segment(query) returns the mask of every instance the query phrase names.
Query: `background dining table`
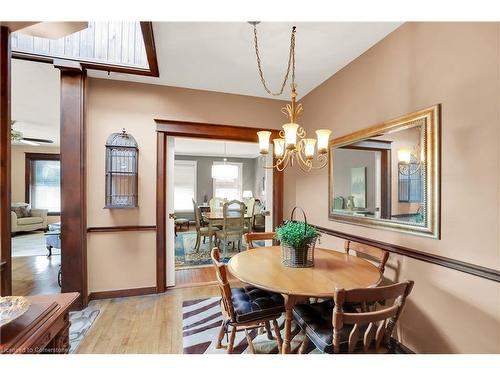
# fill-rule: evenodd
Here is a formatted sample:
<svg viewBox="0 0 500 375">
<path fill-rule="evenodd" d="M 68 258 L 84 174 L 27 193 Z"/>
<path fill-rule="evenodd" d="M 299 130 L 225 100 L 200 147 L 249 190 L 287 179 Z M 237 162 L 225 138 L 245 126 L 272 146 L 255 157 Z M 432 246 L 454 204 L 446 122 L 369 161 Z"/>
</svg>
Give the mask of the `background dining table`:
<svg viewBox="0 0 500 375">
<path fill-rule="evenodd" d="M 224 216 L 222 210 L 216 210 L 218 211 L 203 212 L 202 215 L 208 222 L 209 233 L 214 233 L 214 227 L 217 225 L 223 225 Z M 245 214 L 244 219 L 248 226 L 251 224 L 252 215 Z M 230 219 L 233 215 L 235 219 L 239 217 L 239 213 L 234 213 L 229 210 L 228 215 Z M 209 249 L 212 249 L 213 245 L 212 236 L 209 236 Z"/>
<path fill-rule="evenodd" d="M 233 276 L 243 282 L 265 290 L 282 294 L 285 302 L 285 315 L 284 340 L 282 348 L 282 354 L 290 353 L 292 310 L 295 303 L 304 302 L 308 297 L 333 298 L 336 288 L 350 289 L 371 287 L 379 285 L 382 280 L 382 275 L 378 268 L 367 260 L 338 251 L 316 248 L 314 255 L 314 266 L 305 268 L 293 268 L 284 266 L 281 261 L 281 250 L 280 246 L 254 248 L 232 256 L 228 264 L 228 269 Z"/>
</svg>

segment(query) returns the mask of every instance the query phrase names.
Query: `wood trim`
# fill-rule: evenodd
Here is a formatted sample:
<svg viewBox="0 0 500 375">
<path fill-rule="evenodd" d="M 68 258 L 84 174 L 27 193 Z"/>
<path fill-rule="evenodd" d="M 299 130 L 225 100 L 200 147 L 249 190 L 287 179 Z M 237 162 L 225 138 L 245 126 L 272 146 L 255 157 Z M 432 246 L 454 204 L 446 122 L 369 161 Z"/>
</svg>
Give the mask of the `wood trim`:
<svg viewBox="0 0 500 375">
<path fill-rule="evenodd" d="M 104 233 L 117 232 L 140 231 L 153 231 L 157 230 L 155 225 L 149 226 L 143 226 L 131 225 L 129 226 L 124 226 L 102 227 L 88 227 L 87 229 L 87 233 Z"/>
<path fill-rule="evenodd" d="M 60 160 L 60 154 L 40 153 L 30 153 L 26 152 L 25 155 L 25 203 L 30 203 L 31 179 L 31 162 L 38 160 Z M 61 214 L 59 213 L 53 212 L 49 212 L 48 215 L 51 216 L 56 216 Z"/>
<path fill-rule="evenodd" d="M 150 75 L 155 77 L 159 77 L 159 68 L 158 66 L 156 50 L 154 38 L 153 27 L 152 22 L 140 22 L 146 54 L 148 62 L 149 70 L 151 74 Z"/>
<path fill-rule="evenodd" d="M 107 291 L 91 292 L 88 297 L 89 301 L 95 300 L 115 298 L 127 297 L 143 295 L 154 294 L 156 293 L 156 287 L 141 287 L 143 288 L 138 288 L 118 290 Z"/>
<path fill-rule="evenodd" d="M 363 237 L 323 227 L 316 226 L 319 232 L 339 238 L 362 243 L 381 248 L 389 252 L 405 256 L 422 261 L 434 264 L 462 272 L 490 280 L 500 282 L 500 271 L 493 269 L 465 262 L 450 258 L 427 253 L 413 249 Z"/>
<path fill-rule="evenodd" d="M 152 22 L 140 22 L 142 31 L 145 49 L 149 67 L 148 69 L 129 67 L 106 63 L 91 62 L 74 59 L 68 57 L 60 58 L 30 53 L 16 51 L 12 52 L 12 58 L 42 63 L 55 64 L 59 61 L 64 60 L 79 63 L 82 69 L 89 69 L 120 73 L 146 76 L 159 77 L 159 71 L 153 31 Z"/>
<path fill-rule="evenodd" d="M 157 229 L 156 234 L 156 276 L 157 282 L 156 289 L 157 293 L 163 293 L 166 289 L 166 220 L 167 216 L 166 209 L 166 147 L 167 135 L 164 133 L 157 133 L 157 182 L 156 197 L 157 201 L 156 210 L 156 225 Z"/>
<path fill-rule="evenodd" d="M 12 282 L 11 278 L 12 274 L 11 251 L 11 221 L 10 217 L 11 195 L 11 142 L 10 138 L 11 128 L 11 61 L 10 57 L 11 53 L 10 35 L 10 31 L 8 27 L 2 26 L 0 28 L 0 262 L 3 262 L 2 271 L 0 274 L 0 295 L 12 295 Z"/>
<path fill-rule="evenodd" d="M 243 126 L 225 125 L 206 123 L 182 121 L 155 119 L 157 132 L 162 132 L 166 133 L 170 136 L 181 136 L 195 138 L 222 139 L 237 141 L 252 142 L 258 142 L 258 137 L 256 132 L 260 130 L 268 130 L 272 132 L 271 139 L 279 137 L 279 130 L 273 129 L 263 129 Z"/>
<path fill-rule="evenodd" d="M 206 123 L 182 121 L 159 119 L 155 119 L 157 134 L 157 239 L 157 287 L 158 293 L 165 291 L 166 287 L 166 190 L 167 182 L 165 174 L 166 164 L 166 137 L 170 136 L 226 140 L 250 142 L 258 142 L 258 137 L 256 132 L 260 130 L 270 130 L 272 139 L 279 137 L 279 130 L 273 129 L 261 129 L 252 127 L 225 125 Z M 273 225 L 276 226 L 281 224 L 283 220 L 283 190 L 284 178 L 283 173 L 273 170 Z"/>
<path fill-rule="evenodd" d="M 61 257 L 62 283 L 62 292 L 79 292 L 80 296 L 76 305 L 77 310 L 87 305 L 88 291 L 87 281 L 86 214 L 86 156 L 85 133 L 85 108 L 86 72 L 81 70 L 61 68 L 61 142 L 60 146 L 61 160 L 61 225 L 63 229 L 61 233 L 61 245 L 65 250 Z"/>
</svg>

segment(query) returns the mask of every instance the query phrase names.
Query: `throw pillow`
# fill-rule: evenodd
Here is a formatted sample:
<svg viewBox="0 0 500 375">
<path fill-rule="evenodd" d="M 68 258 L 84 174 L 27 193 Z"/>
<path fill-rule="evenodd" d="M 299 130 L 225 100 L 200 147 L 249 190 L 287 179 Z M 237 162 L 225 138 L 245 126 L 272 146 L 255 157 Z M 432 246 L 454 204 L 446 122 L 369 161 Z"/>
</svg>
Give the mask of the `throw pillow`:
<svg viewBox="0 0 500 375">
<path fill-rule="evenodd" d="M 29 205 L 27 204 L 16 204 L 12 206 L 11 207 L 11 211 L 14 211 L 16 214 L 17 218 L 20 218 L 29 217 L 30 215 Z"/>
</svg>

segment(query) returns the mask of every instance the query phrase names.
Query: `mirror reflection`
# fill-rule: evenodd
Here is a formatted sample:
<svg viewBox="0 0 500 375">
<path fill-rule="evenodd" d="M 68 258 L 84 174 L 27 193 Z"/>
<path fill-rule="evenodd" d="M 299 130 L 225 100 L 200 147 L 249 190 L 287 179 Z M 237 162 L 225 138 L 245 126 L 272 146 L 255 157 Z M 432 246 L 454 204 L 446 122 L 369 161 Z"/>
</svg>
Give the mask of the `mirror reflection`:
<svg viewBox="0 0 500 375">
<path fill-rule="evenodd" d="M 425 127 L 416 123 L 409 126 L 405 126 L 380 135 L 376 135 L 369 138 L 340 146 L 333 149 L 333 182 L 332 186 L 333 200 L 331 207 L 334 214 L 387 220 L 420 226 L 425 226 L 425 141 Z"/>
</svg>

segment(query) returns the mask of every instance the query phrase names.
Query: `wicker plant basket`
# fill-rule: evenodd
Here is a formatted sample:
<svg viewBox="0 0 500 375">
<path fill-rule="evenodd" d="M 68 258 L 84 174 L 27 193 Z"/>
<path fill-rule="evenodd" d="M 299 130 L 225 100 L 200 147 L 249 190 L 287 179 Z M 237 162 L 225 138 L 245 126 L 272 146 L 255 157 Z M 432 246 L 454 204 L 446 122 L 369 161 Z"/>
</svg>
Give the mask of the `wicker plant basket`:
<svg viewBox="0 0 500 375">
<path fill-rule="evenodd" d="M 318 237 L 313 237 L 310 241 L 306 243 L 302 246 L 298 248 L 293 247 L 281 244 L 281 254 L 282 264 L 285 266 L 295 268 L 301 268 L 310 267 L 314 266 L 314 255 L 315 245 Z M 307 225 L 307 218 L 305 213 L 300 207 L 295 207 L 292 211 L 290 221 L 295 221 L 294 218 L 295 210 L 298 208 L 302 211 L 304 218 L 304 233 Z"/>
</svg>

